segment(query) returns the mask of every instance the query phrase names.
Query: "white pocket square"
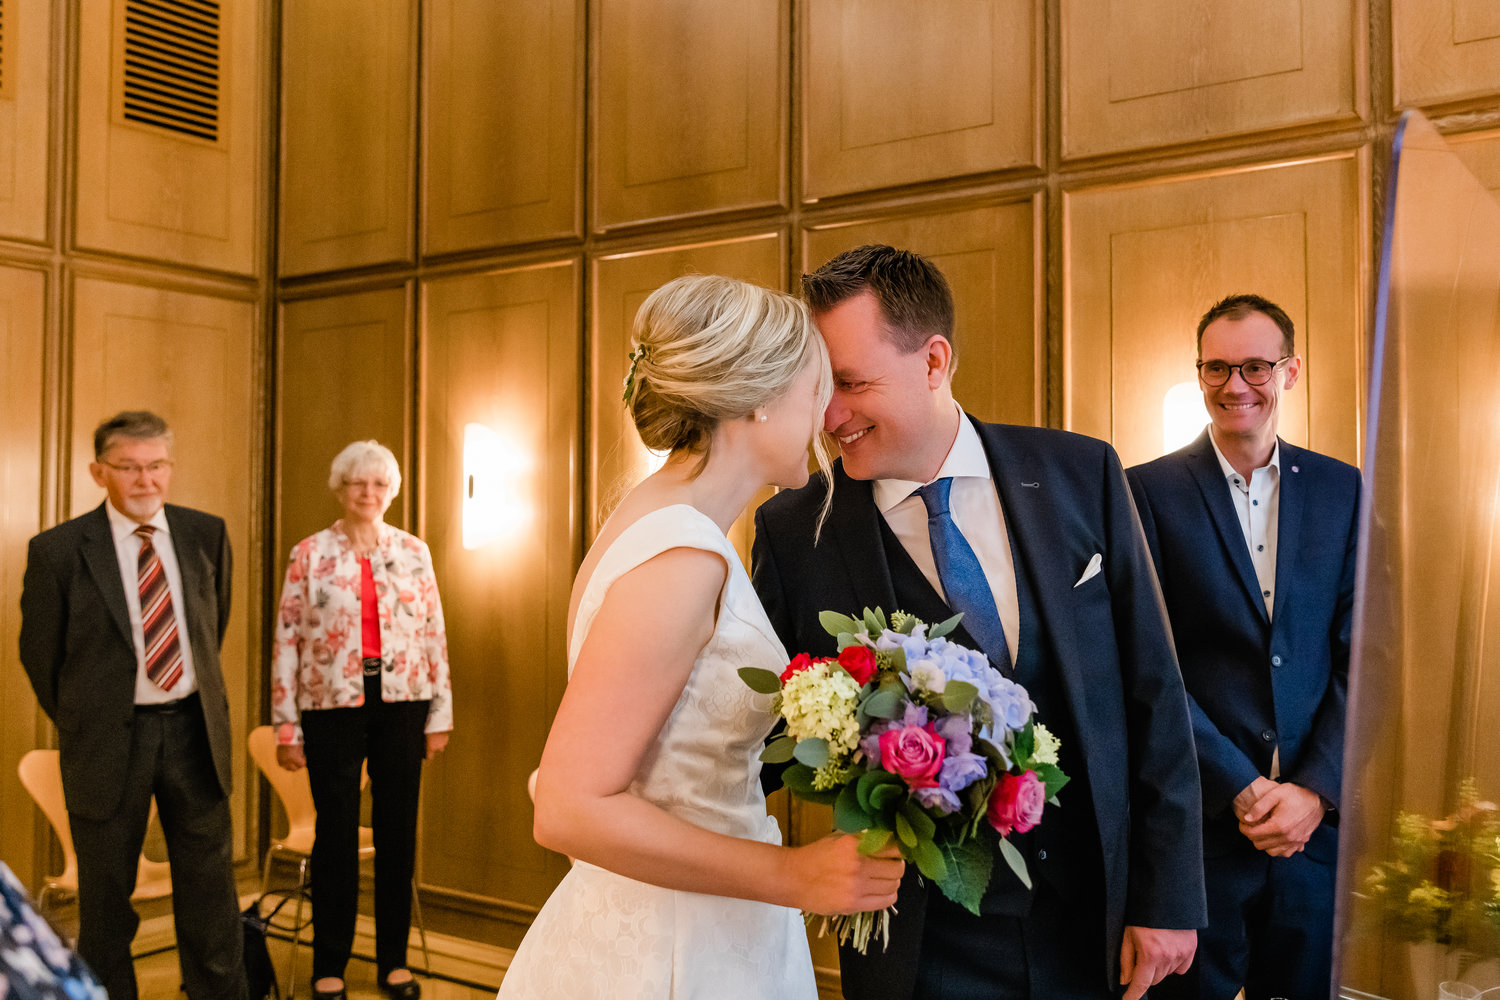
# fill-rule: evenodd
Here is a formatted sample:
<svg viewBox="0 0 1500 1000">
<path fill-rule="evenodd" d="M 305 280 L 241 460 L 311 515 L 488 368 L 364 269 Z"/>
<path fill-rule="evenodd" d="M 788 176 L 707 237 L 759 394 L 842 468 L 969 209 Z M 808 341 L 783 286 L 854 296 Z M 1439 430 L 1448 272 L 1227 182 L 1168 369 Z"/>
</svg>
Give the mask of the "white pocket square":
<svg viewBox="0 0 1500 1000">
<path fill-rule="evenodd" d="M 1074 585 L 1075 589 L 1094 577 L 1100 573 L 1102 569 L 1102 553 L 1095 553 L 1091 558 L 1078 581 Z"/>
</svg>

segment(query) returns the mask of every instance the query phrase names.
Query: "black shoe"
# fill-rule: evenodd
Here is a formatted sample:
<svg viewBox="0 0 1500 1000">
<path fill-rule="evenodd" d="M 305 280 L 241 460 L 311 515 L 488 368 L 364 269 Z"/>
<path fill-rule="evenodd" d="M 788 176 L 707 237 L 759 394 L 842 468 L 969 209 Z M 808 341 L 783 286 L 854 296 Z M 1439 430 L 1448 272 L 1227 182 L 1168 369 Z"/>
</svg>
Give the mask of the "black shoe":
<svg viewBox="0 0 1500 1000">
<path fill-rule="evenodd" d="M 342 984 L 337 988 L 333 990 L 324 990 L 317 987 L 315 977 L 312 987 L 312 994 L 313 1000 L 347 1000 L 346 987 Z"/>
<path fill-rule="evenodd" d="M 399 983 L 392 983 L 388 980 L 382 980 L 378 985 L 381 992 L 394 1000 L 419 1000 L 422 990 L 414 977 Z"/>
</svg>

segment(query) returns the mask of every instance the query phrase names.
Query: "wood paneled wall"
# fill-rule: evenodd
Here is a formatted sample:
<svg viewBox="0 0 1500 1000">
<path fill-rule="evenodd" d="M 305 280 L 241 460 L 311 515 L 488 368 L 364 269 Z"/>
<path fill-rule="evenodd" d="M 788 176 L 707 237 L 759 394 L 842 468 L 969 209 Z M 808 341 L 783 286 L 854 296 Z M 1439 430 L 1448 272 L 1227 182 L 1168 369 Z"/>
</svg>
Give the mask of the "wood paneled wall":
<svg viewBox="0 0 1500 1000">
<path fill-rule="evenodd" d="M 651 467 L 618 402 L 632 313 L 649 289 L 686 270 L 720 271 L 781 288 L 843 249 L 876 240 L 933 255 L 954 284 L 959 318 L 957 396 L 981 418 L 1067 427 L 1113 439 L 1129 463 L 1161 453 L 1164 390 L 1191 379 L 1195 319 L 1219 296 L 1254 289 L 1282 302 L 1297 322 L 1306 375 L 1289 400 L 1288 436 L 1352 461 L 1359 459 L 1376 197 L 1383 183 L 1389 131 L 1401 106 L 1425 106 L 1447 131 L 1473 134 L 1468 153 L 1499 184 L 1500 62 L 1485 55 L 1496 34 L 1488 5 L 1477 0 L 1210 0 L 1103 0 L 757 0 L 727 7 L 666 0 L 550 0 L 540 3 L 423 0 L 371 9 L 342 0 L 306 0 L 284 20 L 280 227 L 283 359 L 311 309 L 349 318 L 341 362 L 387 390 L 386 418 L 403 417 L 415 524 L 432 541 L 449 614 L 458 723 L 453 753 L 430 771 L 421 864 L 428 893 L 496 921 L 475 935 L 509 944 L 557 871 L 537 861 L 522 780 L 539 754 L 546 718 L 495 726 L 485 716 L 511 704 L 549 714 L 564 676 L 564 649 L 547 616 L 589 538 L 613 495 Z M 456 547 L 461 422 L 474 413 L 562 451 L 547 460 L 549 482 L 521 492 L 559 505 L 529 538 L 489 553 Z M 326 386 L 284 368 L 280 375 L 281 469 L 309 477 L 315 464 L 298 450 L 333 446 L 289 430 L 296 411 Z M 281 477 L 276 488 L 282 526 L 310 524 L 308 486 Z M 482 859 L 436 827 L 482 825 L 493 841 Z M 365 351 L 355 330 L 366 295 L 380 298 Z M 514 562 L 536 573 L 526 594 L 509 587 Z M 577 408 L 571 432 L 551 410 L 565 397 Z M 525 666 L 512 658 L 516 621 L 525 621 Z M 543 354 L 530 338 L 567 341 Z"/>
</svg>

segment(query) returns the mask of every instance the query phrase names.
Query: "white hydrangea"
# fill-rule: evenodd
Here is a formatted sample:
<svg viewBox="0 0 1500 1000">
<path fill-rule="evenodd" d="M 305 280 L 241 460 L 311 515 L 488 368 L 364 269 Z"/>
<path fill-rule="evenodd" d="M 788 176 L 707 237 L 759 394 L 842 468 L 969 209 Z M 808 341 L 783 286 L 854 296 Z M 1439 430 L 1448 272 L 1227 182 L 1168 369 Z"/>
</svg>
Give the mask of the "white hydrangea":
<svg viewBox="0 0 1500 1000">
<path fill-rule="evenodd" d="M 1040 723 L 1035 723 L 1034 728 L 1034 751 L 1031 757 L 1040 764 L 1058 765 L 1059 739 Z"/>
<path fill-rule="evenodd" d="M 797 739 L 820 738 L 828 741 L 831 757 L 853 752 L 858 745 L 859 733 L 856 718 L 860 686 L 838 663 L 819 663 L 796 673 L 786 681 L 781 690 L 782 705 L 781 712 L 787 723 L 787 733 Z"/>
</svg>

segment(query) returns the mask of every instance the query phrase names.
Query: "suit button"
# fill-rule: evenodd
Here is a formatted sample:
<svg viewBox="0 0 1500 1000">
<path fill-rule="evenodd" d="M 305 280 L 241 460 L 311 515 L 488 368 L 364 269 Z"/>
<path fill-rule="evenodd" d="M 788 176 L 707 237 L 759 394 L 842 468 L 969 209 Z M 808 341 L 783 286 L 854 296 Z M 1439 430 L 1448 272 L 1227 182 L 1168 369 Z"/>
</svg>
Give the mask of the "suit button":
<svg viewBox="0 0 1500 1000">
<path fill-rule="evenodd" d="M 1275 739 L 1275 731 L 1266 728 L 1261 734 L 1261 738 L 1266 742 L 1273 742 Z"/>
<path fill-rule="evenodd" d="M 1047 851 L 1044 849 L 1042 849 L 1037 851 L 1037 859 L 1040 861 L 1045 861 L 1047 858 Z"/>
<path fill-rule="evenodd" d="M 1278 655 L 1273 655 L 1271 658 L 1271 663 L 1273 667 L 1282 665 L 1282 658 Z"/>
</svg>

